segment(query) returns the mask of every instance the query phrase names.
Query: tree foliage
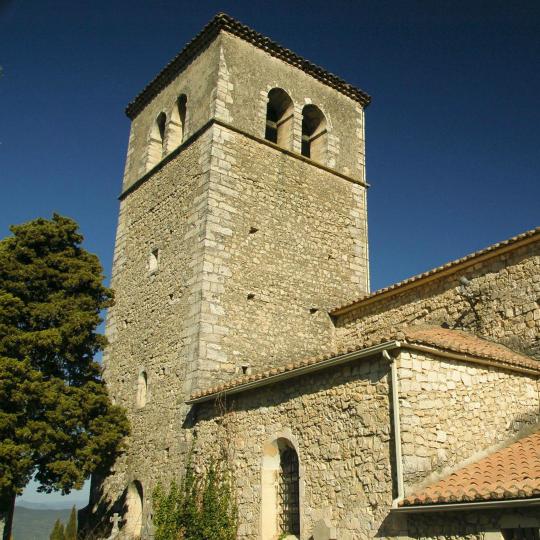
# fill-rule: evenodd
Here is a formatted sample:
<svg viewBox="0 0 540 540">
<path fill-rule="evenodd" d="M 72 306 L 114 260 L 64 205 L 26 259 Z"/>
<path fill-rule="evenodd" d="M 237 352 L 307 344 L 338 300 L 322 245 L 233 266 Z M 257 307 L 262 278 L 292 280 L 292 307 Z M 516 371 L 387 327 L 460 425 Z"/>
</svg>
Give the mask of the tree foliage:
<svg viewBox="0 0 540 540">
<path fill-rule="evenodd" d="M 221 460 L 211 462 L 207 470 L 198 474 L 193 467 L 188 459 L 185 476 L 180 487 L 174 481 L 166 492 L 161 484 L 154 489 L 153 498 L 155 534 L 155 540 L 235 540 L 237 536 L 237 509 L 233 491 L 231 474 L 225 462 Z"/>
<path fill-rule="evenodd" d="M 12 235 L 0 241 L 0 500 L 7 500 L 20 493 L 33 475 L 40 485 L 39 490 L 47 492 L 59 489 L 63 494 L 80 487 L 91 472 L 106 466 L 120 448 L 122 439 L 129 429 L 123 410 L 110 404 L 101 375 L 101 369 L 93 356 L 105 346 L 105 338 L 95 331 L 101 321 L 100 312 L 112 303 L 112 291 L 102 285 L 103 276 L 99 258 L 81 248 L 82 239 L 75 221 L 55 214 L 51 220 L 37 219 L 11 228 Z"/>
<path fill-rule="evenodd" d="M 77 540 L 77 515 L 76 508 L 72 506 L 72 508 L 68 522 L 65 528 L 64 536 L 64 540 Z"/>
<path fill-rule="evenodd" d="M 50 540 L 65 540 L 65 535 L 64 526 L 60 520 L 61 519 L 57 519 L 53 527 L 53 529 L 50 535 Z"/>
</svg>

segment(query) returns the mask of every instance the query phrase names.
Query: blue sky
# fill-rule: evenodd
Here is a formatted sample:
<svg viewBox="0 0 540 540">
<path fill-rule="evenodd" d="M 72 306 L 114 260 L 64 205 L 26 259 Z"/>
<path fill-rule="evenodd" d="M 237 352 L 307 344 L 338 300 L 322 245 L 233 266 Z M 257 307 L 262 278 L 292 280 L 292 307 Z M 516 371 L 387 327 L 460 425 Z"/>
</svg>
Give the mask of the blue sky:
<svg viewBox="0 0 540 540">
<path fill-rule="evenodd" d="M 8 226 L 39 216 L 49 217 L 55 211 L 75 218 L 80 224 L 88 249 L 99 255 L 108 276 L 110 272 L 119 195 L 129 126 L 122 109 L 215 13 L 222 10 L 371 94 L 374 101 L 367 111 L 367 178 L 371 185 L 368 202 L 372 289 L 383 287 L 539 225 L 540 173 L 540 1 L 459 0 L 407 1 L 366 0 L 252 1 L 94 0 L 0 1 L 0 139 L 0 236 L 8 235 Z"/>
</svg>

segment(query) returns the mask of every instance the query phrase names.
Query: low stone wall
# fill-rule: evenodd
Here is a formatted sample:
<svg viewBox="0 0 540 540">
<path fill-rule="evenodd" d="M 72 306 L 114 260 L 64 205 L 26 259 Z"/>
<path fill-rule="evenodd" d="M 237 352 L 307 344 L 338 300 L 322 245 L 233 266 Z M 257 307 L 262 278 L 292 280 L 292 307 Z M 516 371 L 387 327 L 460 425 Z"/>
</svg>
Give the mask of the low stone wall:
<svg viewBox="0 0 540 540">
<path fill-rule="evenodd" d="M 438 473 L 444 468 L 454 468 L 485 449 L 507 440 L 529 426 L 538 423 L 540 410 L 538 377 L 504 370 L 499 368 L 454 360 L 417 351 L 401 350 L 398 360 L 398 368 L 403 462 L 406 485 L 410 486 L 424 479 L 431 473 Z"/>
</svg>

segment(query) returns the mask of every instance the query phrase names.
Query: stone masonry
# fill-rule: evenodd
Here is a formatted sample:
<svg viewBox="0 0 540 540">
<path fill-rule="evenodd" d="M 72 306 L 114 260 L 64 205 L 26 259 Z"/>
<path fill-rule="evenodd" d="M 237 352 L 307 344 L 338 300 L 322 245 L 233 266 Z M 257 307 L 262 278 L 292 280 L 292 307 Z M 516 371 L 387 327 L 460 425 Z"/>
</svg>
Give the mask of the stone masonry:
<svg viewBox="0 0 540 540">
<path fill-rule="evenodd" d="M 300 540 L 310 540 L 314 531 L 329 531 L 341 540 L 380 538 L 463 538 L 495 540 L 504 523 L 535 523 L 532 509 L 431 515 L 395 513 L 401 479 L 405 495 L 539 425 L 539 372 L 535 366 L 522 369 L 465 354 L 453 355 L 442 346 L 422 349 L 395 338 L 405 328 L 420 324 L 464 331 L 540 359 L 540 230 L 375 293 L 369 294 L 364 111 L 370 96 L 224 15 L 218 15 L 127 107 L 132 122 L 122 189 L 112 275 L 115 301 L 107 316 L 104 374 L 112 400 L 125 408 L 132 427 L 125 451 L 105 478 L 94 477 L 89 508 L 93 525 L 107 524 L 109 515 L 116 510 L 125 518 L 125 538 L 152 538 L 152 491 L 158 481 L 178 480 L 183 475 L 186 453 L 193 447 L 195 464 L 202 467 L 224 444 L 228 451 L 238 493 L 239 539 L 277 540 L 275 508 L 267 500 L 275 485 L 277 441 L 287 441 L 299 459 Z M 287 131 L 278 145 L 266 139 L 269 92 L 280 88 L 292 101 Z M 304 107 L 314 105 L 324 118 L 317 160 L 305 153 Z M 288 367 L 303 359 L 339 357 L 388 342 L 388 348 L 313 371 L 297 372 Z M 259 386 L 236 392 L 208 390 L 242 375 Z M 185 119 L 177 114 L 179 95 L 186 101 Z M 268 381 L 249 377 L 269 369 Z"/>
</svg>

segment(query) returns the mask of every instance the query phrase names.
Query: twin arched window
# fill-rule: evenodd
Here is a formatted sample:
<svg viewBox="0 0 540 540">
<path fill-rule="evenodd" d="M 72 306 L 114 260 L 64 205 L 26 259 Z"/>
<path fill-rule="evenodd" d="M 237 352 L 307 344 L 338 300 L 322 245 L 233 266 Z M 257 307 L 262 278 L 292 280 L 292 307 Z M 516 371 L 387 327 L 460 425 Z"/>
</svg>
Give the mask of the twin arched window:
<svg viewBox="0 0 540 540">
<path fill-rule="evenodd" d="M 185 126 L 187 106 L 187 96 L 183 93 L 179 97 L 174 107 L 168 122 L 166 114 L 162 112 L 158 115 L 151 129 L 146 164 L 147 171 L 156 165 L 166 155 L 176 148 L 183 142 L 185 134 Z"/>
<path fill-rule="evenodd" d="M 273 88 L 268 94 L 266 120 L 265 139 L 287 149 L 291 149 L 293 132 L 294 108 L 292 100 L 288 94 L 280 88 Z M 326 163 L 327 133 L 326 119 L 322 111 L 317 106 L 308 104 L 302 110 L 302 131 L 301 154 L 315 161 L 322 163 Z"/>
</svg>

